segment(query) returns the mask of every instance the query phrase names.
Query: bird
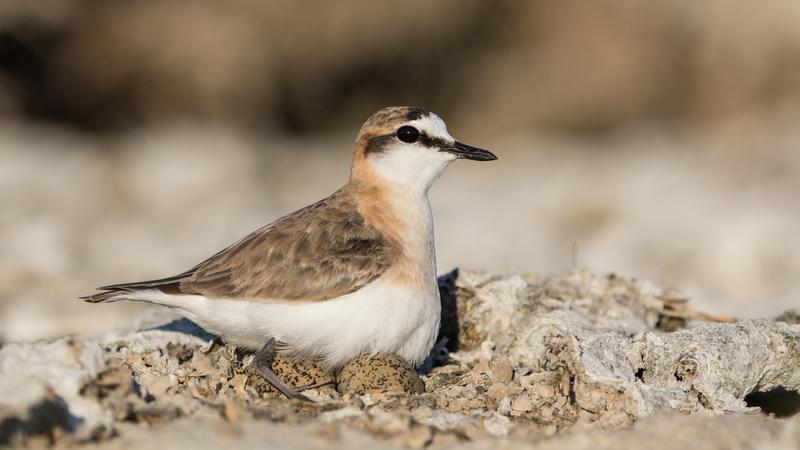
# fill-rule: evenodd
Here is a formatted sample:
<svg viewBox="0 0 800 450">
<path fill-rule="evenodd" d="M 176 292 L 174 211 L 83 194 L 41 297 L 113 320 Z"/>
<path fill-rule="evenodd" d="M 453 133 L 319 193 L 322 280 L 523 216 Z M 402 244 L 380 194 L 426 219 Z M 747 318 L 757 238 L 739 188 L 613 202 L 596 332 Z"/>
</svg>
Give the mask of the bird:
<svg viewBox="0 0 800 450">
<path fill-rule="evenodd" d="M 415 368 L 427 357 L 437 339 L 441 310 L 437 279 L 433 221 L 428 191 L 449 163 L 459 159 L 489 161 L 498 159 L 491 151 L 460 143 L 448 133 L 445 123 L 438 115 L 422 107 L 398 106 L 382 108 L 370 116 L 357 133 L 348 182 L 330 196 L 287 215 L 251 233 L 183 273 L 160 279 L 97 287 L 100 292 L 80 298 L 91 303 L 138 301 L 169 307 L 226 342 L 256 352 L 255 369 L 288 398 L 310 401 L 306 396 L 284 383 L 271 371 L 272 360 L 278 352 L 297 360 L 310 359 L 333 371 L 358 355 L 383 352 L 397 355 Z"/>
</svg>

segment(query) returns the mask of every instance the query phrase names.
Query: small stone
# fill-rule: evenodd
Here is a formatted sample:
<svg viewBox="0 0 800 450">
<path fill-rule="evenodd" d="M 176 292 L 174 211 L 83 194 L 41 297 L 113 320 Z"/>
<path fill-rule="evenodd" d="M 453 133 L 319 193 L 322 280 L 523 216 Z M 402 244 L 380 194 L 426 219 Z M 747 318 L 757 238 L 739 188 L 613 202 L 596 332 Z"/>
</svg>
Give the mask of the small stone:
<svg viewBox="0 0 800 450">
<path fill-rule="evenodd" d="M 313 432 L 315 436 L 319 437 L 328 441 L 336 441 L 340 439 L 340 430 L 338 424 L 334 423 L 328 423 L 318 428 Z"/>
<path fill-rule="evenodd" d="M 487 339 L 482 342 L 480 346 L 481 350 L 481 355 L 482 359 L 487 361 L 492 359 L 493 353 L 496 347 L 495 343 L 492 341 Z"/>
<path fill-rule="evenodd" d="M 420 406 L 420 407 L 412 411 L 412 417 L 414 421 L 420 422 L 424 422 L 433 418 L 435 414 L 433 409 L 427 406 Z"/>
<path fill-rule="evenodd" d="M 455 433 L 449 432 L 436 432 L 430 446 L 432 448 L 443 449 L 450 448 L 454 448 L 463 442 Z"/>
<path fill-rule="evenodd" d="M 375 397 L 369 394 L 363 394 L 365 395 L 361 395 L 357 396 L 362 400 L 366 408 L 370 406 L 375 405 L 379 402 L 375 399 Z"/>
<path fill-rule="evenodd" d="M 484 374 L 484 373 L 488 374 L 491 370 L 490 366 L 488 362 L 484 360 L 482 360 L 475 364 L 476 365 L 472 368 L 472 372 L 476 374 Z"/>
<path fill-rule="evenodd" d="M 516 439 L 532 442 L 540 441 L 546 436 L 542 429 L 542 426 L 534 423 L 521 423 L 511 428 L 508 435 Z"/>
<path fill-rule="evenodd" d="M 134 391 L 134 383 L 130 369 L 126 366 L 118 366 L 100 373 L 94 381 L 87 384 L 84 388 L 83 395 L 99 399 L 104 399 L 110 397 L 122 398 L 130 394 Z"/>
<path fill-rule="evenodd" d="M 372 410 L 373 417 L 375 417 L 375 424 L 381 433 L 388 436 L 398 436 L 410 430 L 412 425 L 410 417 L 406 416 L 400 416 L 388 413 L 380 408 L 377 408 Z"/>
<path fill-rule="evenodd" d="M 535 386 L 535 391 L 538 396 L 542 398 L 552 398 L 555 394 L 555 389 L 551 385 L 543 384 L 539 384 Z"/>
<path fill-rule="evenodd" d="M 509 415 L 511 412 L 512 407 L 511 406 L 512 402 L 510 397 L 507 396 L 500 400 L 500 401 L 497 407 L 497 412 L 502 415 Z"/>
<path fill-rule="evenodd" d="M 414 449 L 421 449 L 428 445 L 433 439 L 434 434 L 432 429 L 430 427 L 423 425 L 414 425 L 411 429 L 401 435 L 399 442 L 403 446 Z"/>
<path fill-rule="evenodd" d="M 394 392 L 403 392 L 411 394 L 425 393 L 425 386 L 423 381 L 409 365 L 401 358 L 395 355 L 380 353 L 372 357 L 363 354 L 346 363 L 337 375 L 337 390 L 341 393 L 354 393 L 359 395 L 368 394 L 378 394 Z"/>
<path fill-rule="evenodd" d="M 363 410 L 366 406 L 365 403 L 360 396 L 351 393 L 347 393 L 342 396 L 342 401 L 347 404 L 356 408 Z"/>
<path fill-rule="evenodd" d="M 216 391 L 212 385 L 208 380 L 202 379 L 194 380 L 188 383 L 188 390 L 191 395 L 195 398 L 202 400 L 213 400 L 216 396 Z"/>
<path fill-rule="evenodd" d="M 96 381 L 96 385 L 104 387 L 121 387 L 128 388 L 131 384 L 131 376 L 130 369 L 124 366 L 120 366 L 106 371 L 100 374 Z"/>
<path fill-rule="evenodd" d="M 488 432 L 482 428 L 472 423 L 465 423 L 455 428 L 459 431 L 469 440 L 476 440 L 483 439 L 489 436 Z"/>
<path fill-rule="evenodd" d="M 498 436 L 507 436 L 512 426 L 512 422 L 509 418 L 503 415 L 495 413 L 491 413 L 481 417 L 481 423 L 482 429 L 486 431 L 489 435 L 497 437 Z"/>
<path fill-rule="evenodd" d="M 147 392 L 155 398 L 159 398 L 165 395 L 168 389 L 173 386 L 172 378 L 168 375 L 160 375 L 153 380 L 150 384 L 146 386 Z"/>
<path fill-rule="evenodd" d="M 447 411 L 456 413 L 458 412 L 462 412 L 468 409 L 469 403 L 468 399 L 462 398 L 457 398 L 450 401 L 447 406 Z"/>
<path fill-rule="evenodd" d="M 245 412 L 244 408 L 236 402 L 231 400 L 227 400 L 223 405 L 222 414 L 226 421 L 233 423 L 238 421 L 244 416 Z"/>
<path fill-rule="evenodd" d="M 491 377 L 492 381 L 499 382 L 510 382 L 513 378 L 513 369 L 508 359 L 501 357 L 496 357 L 490 362 L 491 373 Z"/>
<path fill-rule="evenodd" d="M 244 374 L 237 374 L 230 379 L 229 382 L 230 385 L 236 394 L 240 397 L 245 398 L 247 397 L 246 388 L 248 376 Z"/>
<path fill-rule="evenodd" d="M 570 395 L 571 385 L 569 378 L 569 377 L 564 376 L 561 380 L 559 385 L 561 392 L 562 395 L 566 396 Z"/>
<path fill-rule="evenodd" d="M 532 411 L 534 405 L 532 400 L 529 395 L 521 395 L 512 401 L 511 407 L 512 411 L 517 412 L 528 412 Z"/>
<path fill-rule="evenodd" d="M 194 351 L 192 358 L 191 363 L 195 370 L 201 374 L 209 375 L 215 373 L 216 370 L 207 355 L 198 351 Z"/>
<path fill-rule="evenodd" d="M 478 393 L 475 386 L 473 385 L 468 385 L 462 390 L 462 394 L 463 398 L 470 400 L 477 398 L 479 394 Z"/>
<path fill-rule="evenodd" d="M 508 395 L 510 391 L 509 387 L 505 384 L 501 383 L 495 383 L 490 386 L 487 391 L 487 397 L 492 400 L 495 404 L 499 403 L 502 399 Z"/>
</svg>

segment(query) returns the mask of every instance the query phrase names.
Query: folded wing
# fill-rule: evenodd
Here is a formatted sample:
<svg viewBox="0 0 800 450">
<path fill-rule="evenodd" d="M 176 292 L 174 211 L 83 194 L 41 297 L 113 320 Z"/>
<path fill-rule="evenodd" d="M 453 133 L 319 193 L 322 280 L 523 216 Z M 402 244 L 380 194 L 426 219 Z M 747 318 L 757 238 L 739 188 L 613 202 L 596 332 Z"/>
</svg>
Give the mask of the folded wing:
<svg viewBox="0 0 800 450">
<path fill-rule="evenodd" d="M 293 301 L 323 301 L 354 292 L 382 275 L 398 255 L 398 248 L 367 223 L 358 211 L 354 199 L 343 189 L 330 197 L 304 208 L 254 232 L 186 272 L 172 277 L 142 282 L 117 284 L 99 288 L 105 292 L 82 298 L 90 302 L 100 302 L 124 297 L 124 293 L 156 288 L 168 294 L 196 294 L 211 298 L 230 298 Z"/>
</svg>

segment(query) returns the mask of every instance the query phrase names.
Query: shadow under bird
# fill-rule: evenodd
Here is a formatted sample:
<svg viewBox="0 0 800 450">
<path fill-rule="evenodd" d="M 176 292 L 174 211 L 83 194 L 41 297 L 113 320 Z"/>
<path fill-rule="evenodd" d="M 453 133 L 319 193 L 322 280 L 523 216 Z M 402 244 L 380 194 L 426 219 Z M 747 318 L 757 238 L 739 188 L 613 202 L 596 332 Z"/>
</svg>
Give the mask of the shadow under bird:
<svg viewBox="0 0 800 450">
<path fill-rule="evenodd" d="M 171 307 L 210 332 L 235 345 L 256 350 L 255 369 L 289 398 L 308 400 L 306 396 L 287 386 L 271 370 L 271 362 L 277 351 L 298 359 L 310 358 L 334 370 L 361 353 L 374 354 L 381 352 L 397 354 L 415 368 L 427 357 L 437 337 L 441 308 L 436 276 L 432 215 L 427 191 L 449 163 L 458 159 L 488 161 L 497 159 L 491 152 L 457 142 L 447 131 L 445 124 L 436 114 L 417 107 L 387 107 L 373 114 L 360 129 L 356 141 L 348 184 L 326 198 L 266 225 L 183 273 L 162 279 L 111 285 L 99 288 L 102 292 L 81 298 L 92 303 L 126 300 L 146 302 Z"/>
</svg>

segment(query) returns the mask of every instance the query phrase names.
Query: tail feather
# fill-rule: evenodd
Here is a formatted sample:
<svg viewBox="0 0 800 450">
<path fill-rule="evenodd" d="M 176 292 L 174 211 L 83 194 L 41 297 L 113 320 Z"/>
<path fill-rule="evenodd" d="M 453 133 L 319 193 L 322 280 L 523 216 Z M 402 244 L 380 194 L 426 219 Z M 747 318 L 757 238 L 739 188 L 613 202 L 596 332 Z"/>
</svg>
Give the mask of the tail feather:
<svg viewBox="0 0 800 450">
<path fill-rule="evenodd" d="M 154 280 L 138 282 L 116 284 L 99 287 L 98 290 L 117 291 L 131 291 L 156 288 L 163 291 L 176 290 L 180 290 L 180 283 L 189 273 L 189 272 L 175 276 Z"/>
<path fill-rule="evenodd" d="M 180 287 L 180 281 L 187 276 L 188 272 L 177 276 L 160 279 L 141 282 L 125 283 L 99 287 L 98 290 L 105 291 L 95 294 L 78 298 L 90 303 L 99 303 L 113 301 L 114 297 L 117 297 L 123 294 L 152 289 L 156 289 L 165 293 L 183 293 Z"/>
<path fill-rule="evenodd" d="M 81 299 L 89 303 L 99 303 L 111 301 L 115 297 L 116 297 L 125 292 L 121 290 L 114 290 L 98 293 L 93 295 L 78 297 Z"/>
</svg>

